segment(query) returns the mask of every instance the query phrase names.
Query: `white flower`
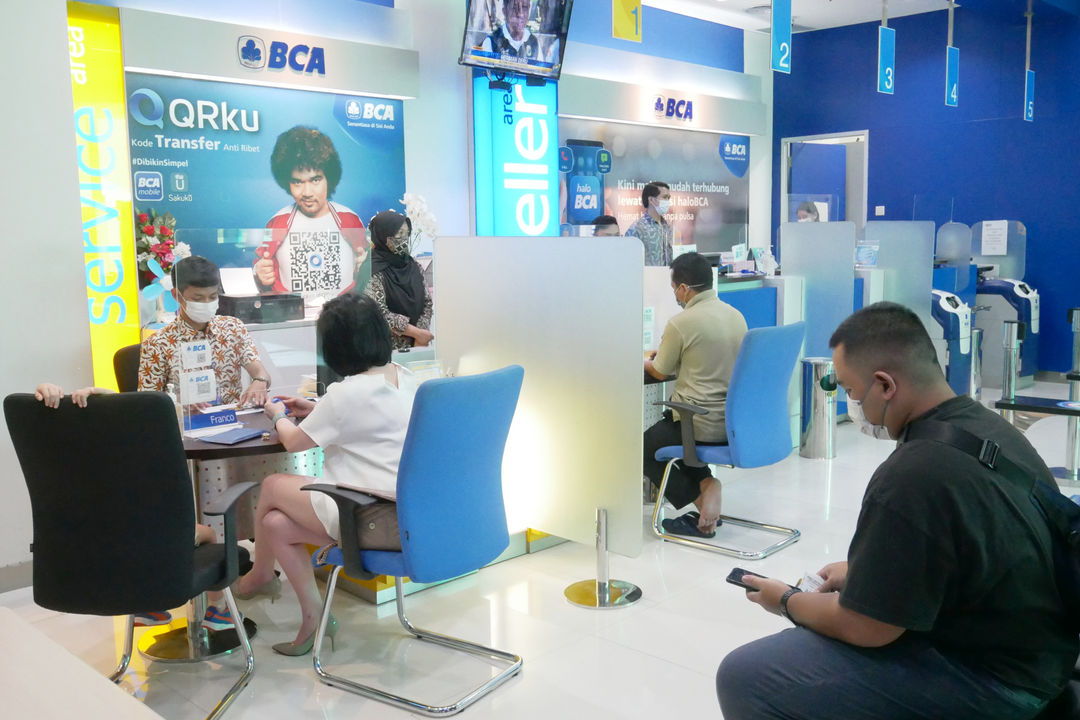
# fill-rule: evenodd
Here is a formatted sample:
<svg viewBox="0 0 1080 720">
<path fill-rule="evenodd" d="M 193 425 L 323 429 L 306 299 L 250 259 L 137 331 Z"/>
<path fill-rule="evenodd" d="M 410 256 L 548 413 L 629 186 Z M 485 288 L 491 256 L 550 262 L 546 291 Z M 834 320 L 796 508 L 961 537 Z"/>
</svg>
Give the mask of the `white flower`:
<svg viewBox="0 0 1080 720">
<path fill-rule="evenodd" d="M 439 230 L 437 221 L 434 215 L 430 210 L 424 197 L 413 193 L 405 193 L 400 201 L 405 207 L 405 214 L 411 221 L 414 233 L 410 246 L 414 246 L 420 235 L 425 235 L 434 240 L 438 235 Z"/>
<path fill-rule="evenodd" d="M 191 256 L 191 249 L 188 243 L 181 242 L 177 242 L 173 249 L 173 254 L 177 260 L 183 259 Z"/>
</svg>

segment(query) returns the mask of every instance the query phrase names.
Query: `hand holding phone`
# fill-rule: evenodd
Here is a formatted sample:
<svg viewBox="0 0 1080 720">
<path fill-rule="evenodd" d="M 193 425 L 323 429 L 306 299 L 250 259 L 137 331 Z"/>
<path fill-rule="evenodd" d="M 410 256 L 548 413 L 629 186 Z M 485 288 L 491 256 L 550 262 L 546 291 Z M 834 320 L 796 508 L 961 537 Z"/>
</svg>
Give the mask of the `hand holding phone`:
<svg viewBox="0 0 1080 720">
<path fill-rule="evenodd" d="M 743 576 L 748 575 L 756 577 L 765 577 L 741 568 L 735 567 L 729 574 L 726 579 L 727 582 L 738 586 L 747 590 L 755 591 L 758 589 L 748 584 L 743 581 Z"/>
</svg>

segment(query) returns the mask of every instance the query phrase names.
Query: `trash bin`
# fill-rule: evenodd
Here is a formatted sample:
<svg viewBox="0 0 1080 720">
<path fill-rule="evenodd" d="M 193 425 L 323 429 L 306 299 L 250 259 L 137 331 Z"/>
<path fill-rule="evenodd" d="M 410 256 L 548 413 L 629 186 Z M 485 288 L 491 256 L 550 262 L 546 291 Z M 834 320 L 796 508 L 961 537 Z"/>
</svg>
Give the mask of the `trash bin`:
<svg viewBox="0 0 1080 720">
<path fill-rule="evenodd" d="M 835 457 L 835 446 L 834 441 L 836 422 L 836 384 L 832 360 L 825 357 L 809 357 L 802 360 L 800 447 L 799 453 L 802 458 L 826 459 Z"/>
</svg>

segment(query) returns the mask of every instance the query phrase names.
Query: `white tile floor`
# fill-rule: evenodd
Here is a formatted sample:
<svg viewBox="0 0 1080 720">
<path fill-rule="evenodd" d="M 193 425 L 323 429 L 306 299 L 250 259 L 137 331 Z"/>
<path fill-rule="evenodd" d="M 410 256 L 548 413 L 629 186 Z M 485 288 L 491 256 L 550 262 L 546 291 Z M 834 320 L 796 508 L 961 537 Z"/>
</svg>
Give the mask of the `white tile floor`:
<svg viewBox="0 0 1080 720">
<path fill-rule="evenodd" d="M 787 623 L 744 600 L 743 593 L 723 581 L 735 560 L 658 541 L 647 532 L 642 553 L 636 558 L 611 556 L 611 577 L 632 581 L 643 589 L 643 598 L 635 607 L 594 612 L 569 605 L 562 593 L 567 584 L 595 574 L 595 549 L 571 543 L 495 565 L 472 576 L 410 596 L 407 607 L 413 623 L 517 652 L 525 658 L 522 674 L 464 712 L 468 718 L 657 717 L 671 715 L 720 717 L 713 684 L 714 671 L 726 653 L 745 642 L 782 629 Z M 801 529 L 801 541 L 752 567 L 756 572 L 791 580 L 830 561 L 844 558 L 869 473 L 893 448 L 890 442 L 871 440 L 844 423 L 837 430 L 838 457 L 831 461 L 801 459 L 796 453 L 773 467 L 747 471 L 721 471 L 725 484 L 725 512 Z M 397 623 L 392 602 L 378 608 L 339 592 L 334 611 L 342 625 L 335 651 L 324 656 L 329 667 L 431 702 L 448 702 L 456 691 L 484 681 L 490 666 L 405 637 Z M 309 658 L 286 658 L 272 653 L 270 644 L 293 638 L 298 610 L 287 583 L 284 597 L 273 604 L 265 599 L 241 605 L 258 624 L 255 677 L 227 714 L 234 719 L 367 718 L 406 718 L 409 714 L 316 682 Z M 240 673 L 240 660 L 234 657 L 196 665 L 149 664 L 137 656 L 121 686 L 167 719 L 203 718 Z M 113 669 L 119 651 L 121 619 L 62 615 L 36 607 L 27 588 L 0 595 L 0 604 L 12 609 L 103 674 Z M 1065 420 L 1049 417 L 1034 424 L 1028 434 L 1049 465 L 1063 465 Z M 1065 397 L 1065 385 L 1041 384 L 1025 394 Z"/>
</svg>

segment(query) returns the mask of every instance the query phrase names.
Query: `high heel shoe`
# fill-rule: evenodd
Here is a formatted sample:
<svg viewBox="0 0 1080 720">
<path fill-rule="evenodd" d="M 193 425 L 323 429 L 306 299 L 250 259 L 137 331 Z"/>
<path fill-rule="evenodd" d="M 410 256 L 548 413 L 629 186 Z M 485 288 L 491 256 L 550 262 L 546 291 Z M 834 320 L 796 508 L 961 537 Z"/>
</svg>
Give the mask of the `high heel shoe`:
<svg viewBox="0 0 1080 720">
<path fill-rule="evenodd" d="M 247 601 L 260 596 L 269 596 L 272 602 L 282 596 L 282 584 L 280 578 L 275 574 L 271 579 L 247 593 L 242 593 L 237 590 L 237 585 L 233 589 L 233 594 L 236 599 Z"/>
<path fill-rule="evenodd" d="M 317 627 L 302 641 L 298 642 L 287 642 L 275 644 L 271 647 L 275 652 L 287 656 L 302 656 L 307 654 L 312 651 L 318 629 Z M 334 649 L 334 641 L 338 628 L 338 623 L 332 614 L 329 619 L 325 636 L 330 639 L 332 649 Z"/>
</svg>

